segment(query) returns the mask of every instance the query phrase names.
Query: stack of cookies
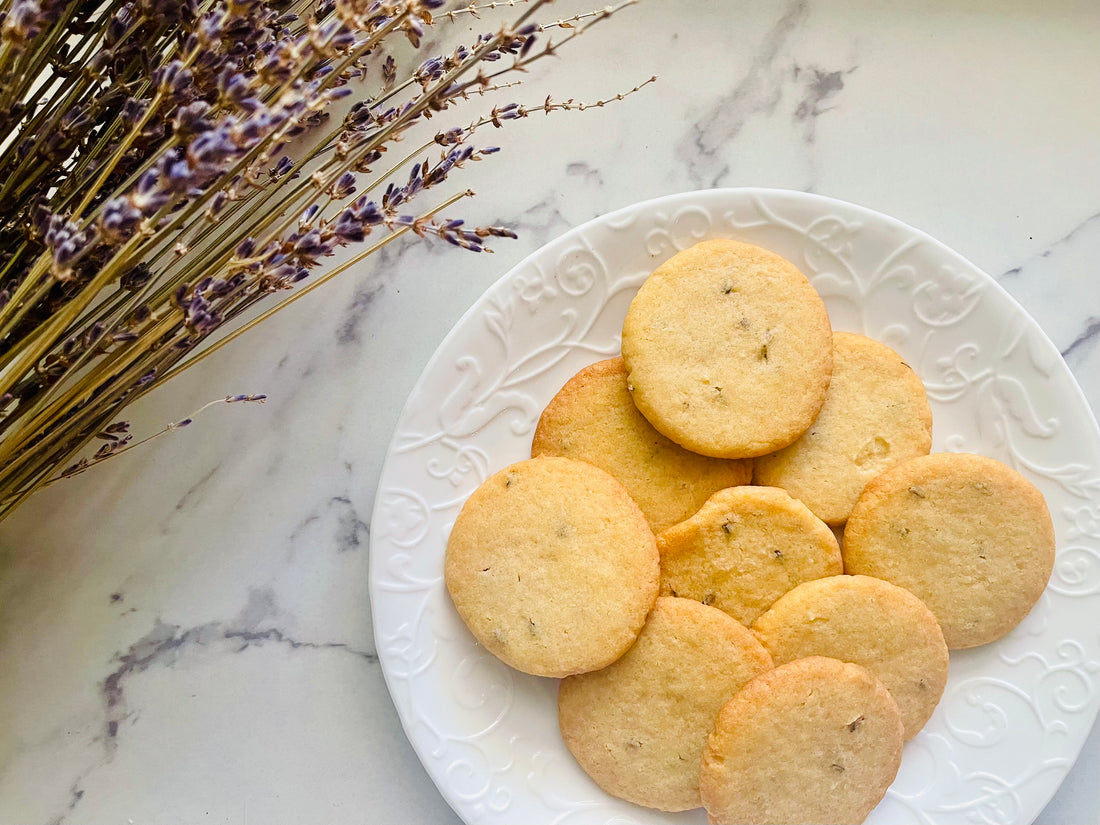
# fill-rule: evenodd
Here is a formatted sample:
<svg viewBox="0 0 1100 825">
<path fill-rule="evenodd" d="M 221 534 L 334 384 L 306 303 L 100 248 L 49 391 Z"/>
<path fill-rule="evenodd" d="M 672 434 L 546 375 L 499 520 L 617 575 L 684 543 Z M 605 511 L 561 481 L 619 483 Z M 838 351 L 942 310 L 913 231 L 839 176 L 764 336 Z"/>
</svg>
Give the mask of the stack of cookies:
<svg viewBox="0 0 1100 825">
<path fill-rule="evenodd" d="M 1054 530 L 1041 493 L 1014 470 L 989 458 L 963 454 L 931 454 L 931 413 L 920 379 L 891 348 L 859 335 L 832 331 L 824 303 L 797 267 L 769 251 L 735 241 L 711 240 L 679 253 L 651 274 L 632 302 L 623 324 L 622 357 L 594 363 L 568 381 L 541 414 L 530 458 L 492 475 L 467 501 L 453 526 L 445 559 L 445 581 L 459 614 L 479 642 L 500 659 L 525 673 L 560 678 L 558 717 L 564 742 L 584 770 L 609 794 L 667 812 L 704 806 L 713 823 L 862 822 L 894 781 L 905 743 L 930 719 L 947 683 L 948 649 L 982 645 L 1004 636 L 1026 616 L 1044 590 L 1054 562 Z"/>
</svg>

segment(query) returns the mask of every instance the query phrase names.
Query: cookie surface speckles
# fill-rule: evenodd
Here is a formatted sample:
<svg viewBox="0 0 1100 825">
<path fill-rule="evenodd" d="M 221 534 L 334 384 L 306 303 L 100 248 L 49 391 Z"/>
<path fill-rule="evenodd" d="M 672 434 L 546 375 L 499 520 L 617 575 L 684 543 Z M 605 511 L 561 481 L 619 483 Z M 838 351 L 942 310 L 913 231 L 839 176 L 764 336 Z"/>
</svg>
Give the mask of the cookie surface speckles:
<svg viewBox="0 0 1100 825">
<path fill-rule="evenodd" d="M 728 240 L 706 240 L 672 257 L 649 276 L 631 303 L 623 325 L 622 352 L 636 406 L 657 430 L 687 449 L 714 457 L 737 458 L 764 455 L 789 444 L 808 428 L 822 406 L 832 369 L 832 333 L 824 303 L 801 272 L 781 257 L 759 247 Z"/>
<path fill-rule="evenodd" d="M 698 787 L 702 749 L 720 707 L 752 678 L 773 666 L 767 653 L 748 630 L 723 612 L 688 599 L 660 597 L 635 645 L 615 663 L 602 670 L 564 679 L 559 690 L 559 725 L 566 744 L 584 770 L 608 793 L 635 803 L 667 811 L 687 810 L 701 805 Z"/>
<path fill-rule="evenodd" d="M 654 537 L 643 515 L 618 481 L 594 466 L 570 459 L 545 457 L 514 464 L 490 477 L 469 496 L 452 528 L 445 555 L 445 584 L 462 619 L 480 643 L 511 667 L 534 675 L 559 677 L 601 668 L 615 660 L 633 643 L 657 597 L 659 566 Z"/>
<path fill-rule="evenodd" d="M 809 657 L 784 664 L 753 679 L 721 709 L 704 751 L 700 780 L 701 796 L 711 822 L 744 825 L 775 825 L 783 823 L 830 823 L 848 825 L 861 824 L 889 788 L 899 770 L 902 753 L 902 725 L 898 708 L 886 688 L 863 667 L 824 657 Z"/>
<path fill-rule="evenodd" d="M 912 369 L 890 347 L 860 335 L 835 332 L 833 371 L 823 407 L 811 427 L 792 444 L 756 461 L 754 473 L 757 484 L 781 487 L 806 504 L 817 515 L 831 525 L 841 524 L 847 519 L 865 485 L 879 473 L 906 460 L 928 454 L 932 441 L 932 420 L 924 386 Z"/>
<path fill-rule="evenodd" d="M 866 486 L 845 528 L 843 553 L 846 572 L 883 578 L 912 592 L 930 608 L 938 620 L 949 648 L 967 648 L 991 642 L 1007 634 L 1028 614 L 1044 590 L 1053 568 L 1056 541 L 1050 515 L 1041 492 L 1017 471 L 993 459 L 972 454 L 941 453 L 907 461 L 875 478 Z"/>
<path fill-rule="evenodd" d="M 685 450 L 655 430 L 636 408 L 627 388 L 625 367 L 621 358 L 613 358 L 590 365 L 571 378 L 555 396 L 542 413 L 532 443 L 532 455 L 556 455 L 587 461 L 605 470 L 621 482 L 645 514 L 656 533 L 693 515 L 712 493 L 727 487 L 747 484 L 751 476 L 751 461 L 710 458 Z"/>
<path fill-rule="evenodd" d="M 801 503 L 779 488 L 745 486 L 727 489 L 714 494 L 693 517 L 659 534 L 657 540 L 661 558 L 661 594 L 692 598 L 723 610 L 748 626 L 788 590 L 805 581 L 842 573 L 841 555 L 834 533 Z"/>
<path fill-rule="evenodd" d="M 929 719 L 943 694 L 948 675 L 949 655 L 943 635 L 931 611 L 910 592 L 888 582 L 864 576 L 841 575 L 803 583 L 783 596 L 751 626 L 753 632 L 769 651 L 777 665 L 809 656 L 825 656 L 864 666 L 885 685 L 899 706 L 907 740 L 916 735 Z"/>
</svg>

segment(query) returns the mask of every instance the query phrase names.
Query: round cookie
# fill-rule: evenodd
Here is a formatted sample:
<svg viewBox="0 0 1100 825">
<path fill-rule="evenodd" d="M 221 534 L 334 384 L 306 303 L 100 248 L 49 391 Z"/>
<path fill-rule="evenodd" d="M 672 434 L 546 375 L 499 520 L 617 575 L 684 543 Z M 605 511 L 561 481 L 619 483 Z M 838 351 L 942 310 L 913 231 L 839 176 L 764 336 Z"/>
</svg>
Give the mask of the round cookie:
<svg viewBox="0 0 1100 825">
<path fill-rule="evenodd" d="M 909 591 L 879 579 L 863 576 L 841 575 L 803 583 L 784 595 L 753 623 L 752 630 L 778 664 L 812 656 L 824 656 L 864 666 L 888 689 L 900 709 L 906 740 L 915 736 L 930 718 L 943 693 L 948 675 L 948 650 L 941 631 L 931 611 Z"/>
<path fill-rule="evenodd" d="M 622 331 L 622 351 L 635 404 L 656 429 L 688 450 L 720 458 L 754 457 L 785 447 L 809 427 L 823 404 L 832 368 L 832 333 L 824 303 L 802 273 L 778 255 L 751 245 L 728 240 L 706 240 L 675 255 L 649 275 L 628 308 Z"/>
<path fill-rule="evenodd" d="M 949 649 L 966 648 L 991 642 L 1007 634 L 1025 617 L 1042 594 L 1053 568 L 1056 535 L 1043 496 L 1029 481 L 1004 463 L 973 454 L 943 453 L 913 459 L 883 473 L 866 486 L 845 528 L 843 553 L 846 572 L 883 578 L 912 592 L 930 608 L 939 622 Z"/>
<path fill-rule="evenodd" d="M 635 640 L 658 594 L 659 563 L 653 535 L 644 517 L 622 486 L 607 473 L 589 464 L 564 458 L 544 457 L 517 463 L 493 475 L 475 490 L 463 506 L 451 530 L 445 557 L 445 583 L 459 614 L 478 641 L 507 664 L 529 674 L 557 677 L 598 669 L 616 660 Z"/>
<path fill-rule="evenodd" d="M 714 494 L 694 516 L 658 535 L 657 542 L 661 559 L 661 594 L 691 598 L 722 609 L 747 626 L 791 588 L 805 581 L 843 573 L 841 555 L 834 533 L 801 503 L 779 488 L 745 486 L 727 489 Z"/>
<path fill-rule="evenodd" d="M 754 469 L 757 484 L 781 487 L 806 504 L 817 516 L 832 526 L 844 523 L 867 482 L 888 468 L 909 459 L 928 454 L 932 444 L 932 418 L 924 386 L 912 369 L 890 347 L 861 335 L 838 332 L 834 334 L 833 372 L 823 407 L 811 426 L 793 443 L 774 453 L 757 459 Z"/>
<path fill-rule="evenodd" d="M 698 786 L 701 754 L 719 709 L 751 678 L 773 667 L 767 652 L 746 628 L 721 611 L 687 599 L 659 597 L 636 643 L 617 661 L 603 670 L 565 678 L 559 688 L 559 724 L 565 743 L 583 769 L 609 794 L 635 803 L 667 811 L 683 811 L 701 806 Z"/>
<path fill-rule="evenodd" d="M 543 411 L 533 438 L 531 455 L 557 455 L 586 461 L 605 470 L 621 482 L 646 516 L 656 533 L 679 522 L 696 512 L 711 494 L 721 489 L 749 483 L 751 475 L 751 461 L 710 458 L 685 450 L 655 430 L 636 408 L 627 387 L 625 367 L 621 357 L 598 362 L 583 369 L 567 382 Z"/>
<path fill-rule="evenodd" d="M 703 754 L 700 781 L 701 797 L 711 822 L 762 825 L 769 823 L 861 823 L 885 794 L 899 769 L 903 747 L 902 724 L 897 706 L 885 687 L 861 666 L 824 657 L 811 657 L 784 664 L 753 679 L 721 709 Z"/>
</svg>

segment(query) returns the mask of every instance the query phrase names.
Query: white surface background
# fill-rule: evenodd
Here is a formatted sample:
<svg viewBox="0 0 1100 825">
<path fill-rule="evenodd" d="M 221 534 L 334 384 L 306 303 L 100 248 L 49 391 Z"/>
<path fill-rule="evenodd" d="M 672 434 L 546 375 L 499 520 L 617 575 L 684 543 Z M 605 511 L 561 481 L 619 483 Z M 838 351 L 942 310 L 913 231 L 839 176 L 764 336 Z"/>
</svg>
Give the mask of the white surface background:
<svg viewBox="0 0 1100 825">
<path fill-rule="evenodd" d="M 710 186 L 767 186 L 811 191 L 867 205 L 930 233 L 991 274 L 1034 316 L 1066 357 L 1094 410 L 1100 409 L 1100 11 L 1095 2 L 945 2 L 646 0 L 586 35 L 551 71 L 536 71 L 512 98 L 536 104 L 547 94 L 588 100 L 629 88 L 656 72 L 659 82 L 616 106 L 519 122 L 484 137 L 506 149 L 461 178 L 479 194 L 463 213 L 473 221 L 511 223 L 522 236 L 488 257 L 406 243 L 301 303 L 144 402 L 131 418 L 136 432 L 151 431 L 225 394 L 267 392 L 265 407 L 214 407 L 188 428 L 39 495 L 0 528 L 0 823 L 297 823 L 456 823 L 404 738 L 377 664 L 367 602 L 368 522 L 384 451 L 408 391 L 447 330 L 484 289 L 528 253 L 575 224 L 641 199 Z M 1094 731 L 1064 786 L 1039 823 L 1100 823 L 1100 739 Z M 582 8 L 572 1 L 553 7 L 561 15 Z"/>
</svg>

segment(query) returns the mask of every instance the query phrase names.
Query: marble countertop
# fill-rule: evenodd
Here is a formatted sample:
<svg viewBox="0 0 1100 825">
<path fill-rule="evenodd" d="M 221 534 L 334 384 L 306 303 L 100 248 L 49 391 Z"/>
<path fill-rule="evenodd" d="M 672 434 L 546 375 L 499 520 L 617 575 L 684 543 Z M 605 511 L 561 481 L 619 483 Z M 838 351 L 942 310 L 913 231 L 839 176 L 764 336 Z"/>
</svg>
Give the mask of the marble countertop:
<svg viewBox="0 0 1100 825">
<path fill-rule="evenodd" d="M 130 418 L 136 432 L 151 431 L 227 394 L 267 393 L 266 405 L 214 406 L 189 426 L 36 496 L 0 528 L 0 823 L 458 823 L 405 738 L 378 664 L 367 597 L 370 517 L 385 450 L 409 390 L 447 331 L 484 290 L 530 252 L 580 222 L 643 199 L 696 188 L 760 186 L 808 191 L 862 204 L 927 231 L 992 275 L 1025 307 L 1059 348 L 1095 412 L 1100 404 L 1100 7 L 1091 0 L 870 3 L 865 0 L 644 1 L 587 33 L 561 61 L 534 71 L 514 98 L 537 103 L 548 93 L 588 101 L 616 94 L 657 73 L 659 81 L 614 106 L 517 121 L 491 138 L 505 150 L 468 171 L 462 181 L 479 192 L 464 210 L 470 221 L 510 224 L 520 239 L 496 242 L 493 256 L 404 241 L 311 296 L 142 402 Z M 1094 730 L 1062 787 L 1036 823 L 1100 823 L 1100 732 Z"/>
</svg>

